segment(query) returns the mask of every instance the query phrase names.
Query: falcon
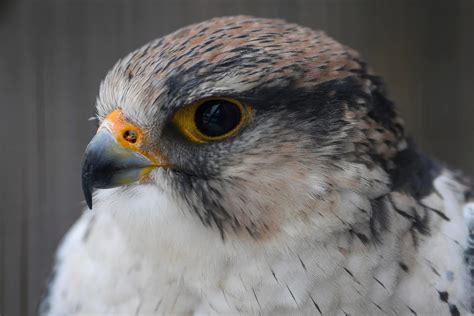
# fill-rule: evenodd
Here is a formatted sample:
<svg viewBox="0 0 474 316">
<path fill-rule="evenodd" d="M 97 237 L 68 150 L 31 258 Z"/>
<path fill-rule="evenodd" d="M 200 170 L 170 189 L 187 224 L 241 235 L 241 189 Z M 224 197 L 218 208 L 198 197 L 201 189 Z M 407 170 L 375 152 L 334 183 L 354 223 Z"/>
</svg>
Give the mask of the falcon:
<svg viewBox="0 0 474 316">
<path fill-rule="evenodd" d="M 86 148 L 82 169 L 82 185 L 88 208 L 64 239 L 58 251 L 53 278 L 40 310 L 43 315 L 449 315 L 465 315 L 474 311 L 474 209 L 472 180 L 422 153 L 404 131 L 403 121 L 387 95 L 382 79 L 371 72 L 355 51 L 328 37 L 325 33 L 279 20 L 238 16 L 213 19 L 184 28 L 151 42 L 118 61 L 102 82 L 97 104 L 98 131 Z"/>
</svg>

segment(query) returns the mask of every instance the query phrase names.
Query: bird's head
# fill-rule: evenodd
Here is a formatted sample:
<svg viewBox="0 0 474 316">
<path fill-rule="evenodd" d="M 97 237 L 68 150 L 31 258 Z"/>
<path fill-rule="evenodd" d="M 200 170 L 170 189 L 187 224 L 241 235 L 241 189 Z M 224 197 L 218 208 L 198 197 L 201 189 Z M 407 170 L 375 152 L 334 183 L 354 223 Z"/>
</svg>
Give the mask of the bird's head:
<svg viewBox="0 0 474 316">
<path fill-rule="evenodd" d="M 83 188 L 88 205 L 92 208 L 92 194 L 95 189 L 116 187 L 108 197 L 123 195 L 131 200 L 143 197 L 137 193 L 151 187 L 165 195 L 184 211 L 195 215 L 195 220 L 223 235 L 245 235 L 258 239 L 271 237 L 275 232 L 283 230 L 289 221 L 310 221 L 323 223 L 332 211 L 332 205 L 340 203 L 340 194 L 356 194 L 375 196 L 389 187 L 388 169 L 395 168 L 392 159 L 404 145 L 403 129 L 390 101 L 385 98 L 381 81 L 370 74 L 355 52 L 321 33 L 283 21 L 240 16 L 214 19 L 184 28 L 148 44 L 120 60 L 108 74 L 102 84 L 97 104 L 100 128 L 86 150 L 83 166 Z M 146 206 L 152 212 L 160 213 L 159 205 Z M 100 196 L 96 196 L 94 203 L 100 203 Z"/>
</svg>

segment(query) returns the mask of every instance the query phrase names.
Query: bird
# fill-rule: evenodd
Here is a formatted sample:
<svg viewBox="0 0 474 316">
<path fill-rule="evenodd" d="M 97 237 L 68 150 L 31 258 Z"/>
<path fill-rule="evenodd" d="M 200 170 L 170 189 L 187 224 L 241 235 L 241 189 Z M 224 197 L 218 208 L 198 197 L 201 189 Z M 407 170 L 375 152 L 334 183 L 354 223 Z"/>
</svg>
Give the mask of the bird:
<svg viewBox="0 0 474 316">
<path fill-rule="evenodd" d="M 470 177 L 425 154 L 407 134 L 400 113 L 388 94 L 383 79 L 374 73 L 357 52 L 323 33 L 284 20 L 242 16 L 218 17 L 185 27 L 152 41 L 119 60 L 102 80 L 96 106 L 99 128 L 84 152 L 81 179 L 86 205 L 80 218 L 70 229 L 58 249 L 50 283 L 40 307 L 40 315 L 449 315 L 468 315 L 474 311 L 474 181 Z"/>
</svg>

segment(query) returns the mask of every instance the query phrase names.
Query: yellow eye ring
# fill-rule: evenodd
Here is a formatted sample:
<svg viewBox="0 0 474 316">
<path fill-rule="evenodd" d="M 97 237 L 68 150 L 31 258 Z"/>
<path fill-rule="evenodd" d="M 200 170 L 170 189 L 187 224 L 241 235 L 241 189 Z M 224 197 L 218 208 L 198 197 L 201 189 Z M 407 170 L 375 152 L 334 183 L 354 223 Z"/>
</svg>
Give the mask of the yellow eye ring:
<svg viewBox="0 0 474 316">
<path fill-rule="evenodd" d="M 205 143 L 213 141 L 217 141 L 225 139 L 235 134 L 239 131 L 250 121 L 252 111 L 251 107 L 240 102 L 232 98 L 224 97 L 214 97 L 203 99 L 189 105 L 185 106 L 176 112 L 173 117 L 172 122 L 190 141 L 197 143 Z"/>
</svg>

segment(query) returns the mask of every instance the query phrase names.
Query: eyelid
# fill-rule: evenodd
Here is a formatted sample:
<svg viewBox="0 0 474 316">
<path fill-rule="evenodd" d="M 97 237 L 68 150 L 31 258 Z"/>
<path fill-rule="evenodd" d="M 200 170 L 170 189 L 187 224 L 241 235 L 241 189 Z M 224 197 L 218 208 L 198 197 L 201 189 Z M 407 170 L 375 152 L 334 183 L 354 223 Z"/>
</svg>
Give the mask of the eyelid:
<svg viewBox="0 0 474 316">
<path fill-rule="evenodd" d="M 183 107 L 176 112 L 173 117 L 172 122 L 180 131 L 187 138 L 192 142 L 202 144 L 213 141 L 217 141 L 225 139 L 235 134 L 243 128 L 250 120 L 252 116 L 252 109 L 250 106 L 230 97 L 211 97 L 207 98 L 204 98 Z M 195 118 L 196 112 L 200 106 L 207 102 L 214 100 L 224 100 L 237 106 L 241 112 L 241 119 L 237 126 L 230 131 L 220 136 L 209 136 L 204 134 L 196 127 Z"/>
<path fill-rule="evenodd" d="M 192 131 L 194 129 L 192 125 L 194 125 L 194 116 L 196 112 L 198 107 L 200 104 L 194 103 L 184 107 L 179 110 L 174 115 L 172 120 L 173 124 L 179 128 L 180 130 L 187 138 L 196 143 L 206 143 L 204 141 L 194 135 Z M 192 118 L 192 120 L 189 119 Z"/>
</svg>

